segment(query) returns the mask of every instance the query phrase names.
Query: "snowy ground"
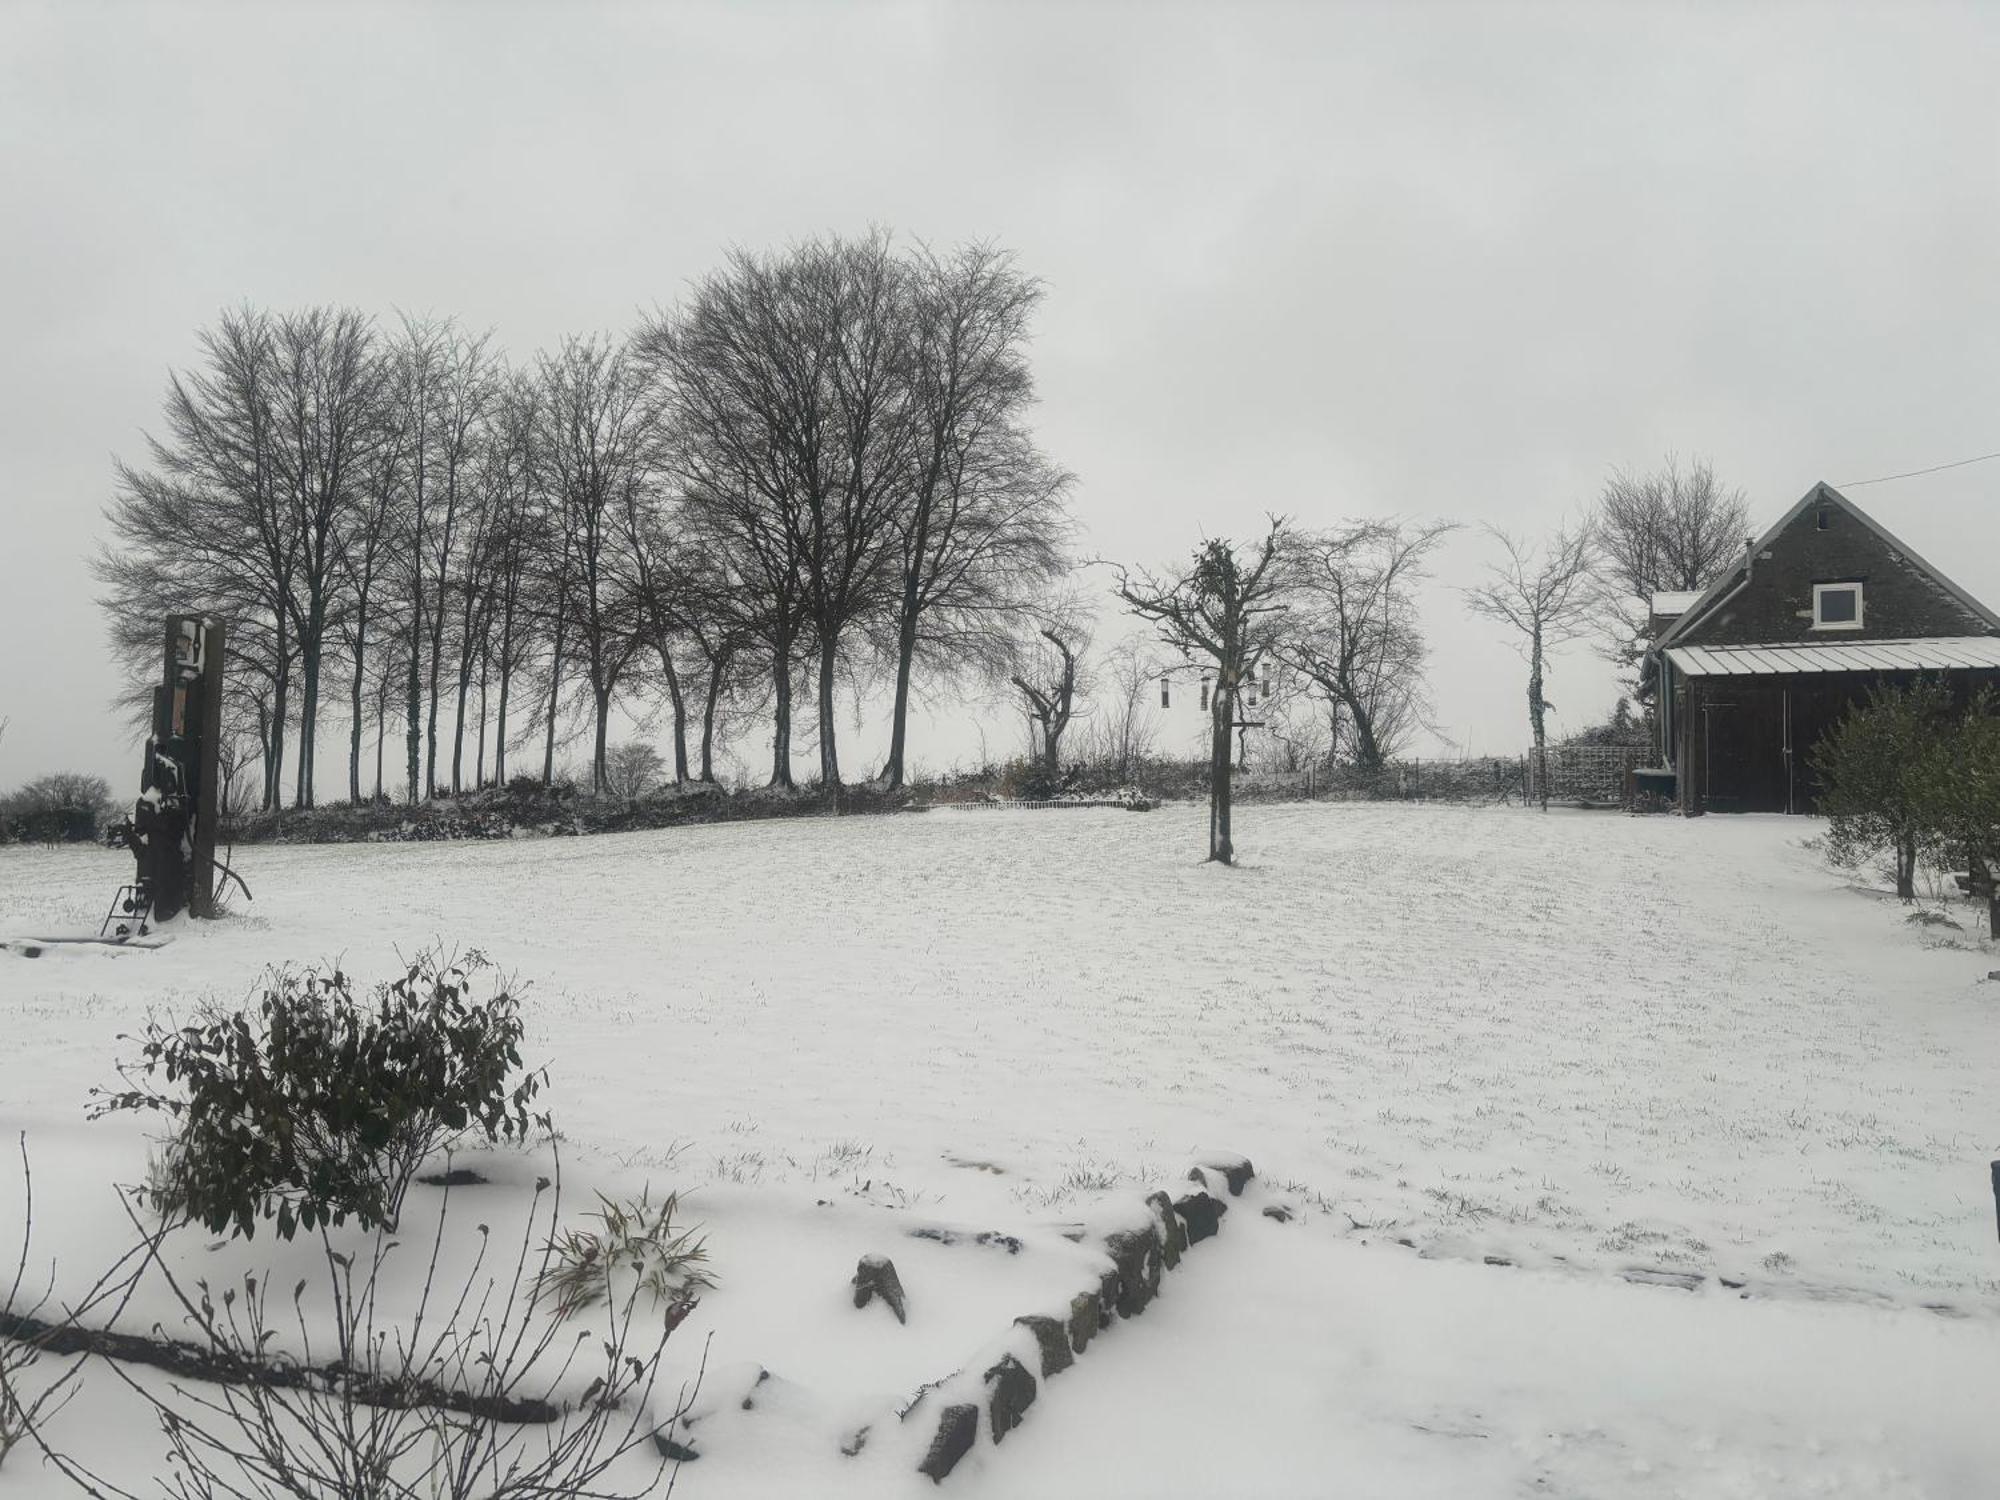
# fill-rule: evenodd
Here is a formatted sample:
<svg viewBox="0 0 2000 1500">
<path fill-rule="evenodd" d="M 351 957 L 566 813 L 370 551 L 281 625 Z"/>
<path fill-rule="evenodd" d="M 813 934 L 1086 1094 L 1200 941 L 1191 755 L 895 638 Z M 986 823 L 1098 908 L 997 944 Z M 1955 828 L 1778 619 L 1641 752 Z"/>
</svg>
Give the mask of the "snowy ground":
<svg viewBox="0 0 2000 1500">
<path fill-rule="evenodd" d="M 1239 870 L 1198 864 L 1204 811 L 988 813 L 715 826 L 551 842 L 244 850 L 255 906 L 151 954 L 0 955 L 0 1132 L 23 1129 L 62 1187 L 40 1236 L 79 1248 L 115 1229 L 103 1184 L 137 1177 L 145 1144 L 129 1126 L 81 1123 L 84 1099 L 148 1009 L 241 998 L 266 962 L 334 958 L 371 977 L 432 937 L 483 948 L 532 984 L 531 1054 L 546 1061 L 572 1174 L 593 1189 L 691 1188 L 723 1282 L 676 1345 L 713 1333 L 712 1370 L 764 1364 L 797 1384 L 794 1415 L 683 1473 L 680 1494 L 916 1493 L 893 1457 L 831 1458 L 829 1435 L 871 1399 L 945 1370 L 1072 1273 L 1057 1225 L 1176 1177 L 1200 1147 L 1244 1151 L 1305 1222 L 1283 1226 L 1242 1212 L 1170 1282 L 1161 1303 L 1056 1383 L 1022 1430 L 949 1481 L 972 1495 L 1150 1494 L 1981 1495 L 2000 1468 L 2000 1438 L 1985 1415 L 2000 1367 L 2000 1263 L 1986 1163 L 2000 1151 L 1991 1075 L 2000 1053 L 2000 954 L 1975 931 L 1908 926 L 1900 908 L 1824 869 L 1805 819 L 1675 819 L 1386 805 L 1245 808 Z M 109 854 L 0 850 L 0 934 L 93 927 L 126 866 Z M 904 1332 L 841 1306 L 847 1271 L 866 1248 L 890 1249 L 925 1312 Z M 916 1221 L 1009 1230 L 1029 1243 L 1018 1260 L 879 1240 Z M 1695 1294 L 1625 1282 L 1635 1268 L 1701 1273 Z"/>
</svg>

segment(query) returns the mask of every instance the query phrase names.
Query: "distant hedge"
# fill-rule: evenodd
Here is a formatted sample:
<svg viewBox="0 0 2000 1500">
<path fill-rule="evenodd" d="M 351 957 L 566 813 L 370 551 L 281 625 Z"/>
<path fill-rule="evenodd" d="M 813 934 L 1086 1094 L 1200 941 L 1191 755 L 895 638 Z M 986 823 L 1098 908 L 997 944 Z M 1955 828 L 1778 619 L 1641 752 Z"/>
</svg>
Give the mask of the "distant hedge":
<svg viewBox="0 0 2000 1500">
<path fill-rule="evenodd" d="M 807 788 L 791 792 L 763 788 L 736 792 L 706 782 L 660 788 L 638 799 L 588 795 L 562 779 L 551 784 L 520 776 L 506 785 L 412 805 L 396 802 L 339 804 L 262 813 L 224 823 L 223 836 L 234 843 L 326 843 L 488 840 L 540 836 L 573 836 L 735 820 L 896 812 L 911 804 L 908 793 L 889 793 L 866 785 L 829 790 Z"/>
</svg>

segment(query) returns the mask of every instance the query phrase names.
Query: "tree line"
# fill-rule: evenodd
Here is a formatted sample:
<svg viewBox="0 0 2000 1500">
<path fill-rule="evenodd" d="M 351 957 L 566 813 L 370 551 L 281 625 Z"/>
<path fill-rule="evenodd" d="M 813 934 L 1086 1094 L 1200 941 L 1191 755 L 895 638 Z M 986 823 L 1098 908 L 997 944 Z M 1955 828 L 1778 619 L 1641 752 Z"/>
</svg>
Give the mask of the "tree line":
<svg viewBox="0 0 2000 1500">
<path fill-rule="evenodd" d="M 264 808 L 315 803 L 324 727 L 344 719 L 347 797 L 417 799 L 555 767 L 558 744 L 586 734 L 593 790 L 625 786 L 609 735 L 619 708 L 664 712 L 673 781 L 714 780 L 723 750 L 758 722 L 771 726 L 770 784 L 842 783 L 838 704 L 862 687 L 886 689 L 890 750 L 877 779 L 894 789 L 908 776 L 910 710 L 923 691 L 982 683 L 1012 694 L 1048 778 L 1093 695 L 1108 751 L 1127 762 L 1143 747 L 1145 695 L 1178 673 L 1200 673 L 1203 705 L 1233 716 L 1247 691 L 1295 749 L 1377 771 L 1431 721 L 1417 588 L 1455 523 L 1374 517 L 1317 530 L 1274 524 L 1253 610 L 1265 641 L 1242 656 L 1207 622 L 1161 615 L 1165 600 L 1224 600 L 1238 553 L 1228 541 L 1205 544 L 1189 568 L 1155 576 L 1118 566 L 1114 594 L 1169 646 L 1164 658 L 1126 643 L 1092 653 L 1092 614 L 1073 583 L 1068 475 L 1035 442 L 1029 341 L 1043 288 L 1005 251 L 979 243 L 939 254 L 876 234 L 737 253 L 623 336 L 573 336 L 517 365 L 455 320 L 401 316 L 385 326 L 356 309 L 232 310 L 198 335 L 199 361 L 172 375 L 144 463 L 120 463 L 97 577 L 138 711 L 149 703 L 159 617 L 178 611 L 222 617 L 230 631 L 222 771 L 232 796 Z M 1589 632 L 1629 671 L 1643 645 L 1646 602 L 1657 589 L 1700 587 L 1725 565 L 1742 538 L 1746 505 L 1704 465 L 1669 462 L 1651 474 L 1614 473 L 1587 516 L 1538 541 L 1493 532 L 1505 557 L 1465 599 L 1517 643 L 1528 663 L 1528 722 L 1536 754 L 1546 742 L 1547 653 Z M 794 766 L 801 735 L 816 746 L 817 765 Z"/>
<path fill-rule="evenodd" d="M 527 752 L 547 779 L 573 724 L 589 734 L 592 788 L 607 786 L 610 722 L 619 705 L 664 706 L 676 781 L 713 780 L 724 745 L 762 715 L 772 724 L 771 784 L 795 786 L 794 738 L 810 731 L 823 784 L 841 783 L 837 705 L 844 687 L 892 683 L 888 786 L 906 777 L 909 710 L 922 687 L 993 670 L 1008 658 L 1019 623 L 1067 571 L 1070 476 L 1042 453 L 1026 420 L 1035 396 L 1027 349 L 1042 288 L 1005 251 L 979 243 L 940 253 L 874 235 L 813 240 L 770 253 L 739 252 L 622 337 L 574 336 L 518 365 L 454 320 L 401 316 L 386 327 L 355 308 L 233 309 L 199 335 L 197 364 L 172 375 L 144 463 L 120 463 L 96 576 L 136 709 L 148 703 L 162 614 L 218 616 L 229 629 L 222 775 L 262 808 L 315 804 L 324 728 L 345 717 L 347 796 L 421 798 L 509 777 Z"/>
</svg>

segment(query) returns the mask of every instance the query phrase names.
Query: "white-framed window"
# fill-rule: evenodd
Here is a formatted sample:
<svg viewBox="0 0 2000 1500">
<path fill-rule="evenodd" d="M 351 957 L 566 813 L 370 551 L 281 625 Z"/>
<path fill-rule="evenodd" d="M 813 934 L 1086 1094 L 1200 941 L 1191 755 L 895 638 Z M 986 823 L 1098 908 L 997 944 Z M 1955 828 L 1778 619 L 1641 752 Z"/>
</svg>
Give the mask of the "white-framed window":
<svg viewBox="0 0 2000 1500">
<path fill-rule="evenodd" d="M 1864 590 L 1861 582 L 1813 584 L 1813 629 L 1818 630 L 1858 630 L 1862 628 L 1864 615 Z"/>
</svg>

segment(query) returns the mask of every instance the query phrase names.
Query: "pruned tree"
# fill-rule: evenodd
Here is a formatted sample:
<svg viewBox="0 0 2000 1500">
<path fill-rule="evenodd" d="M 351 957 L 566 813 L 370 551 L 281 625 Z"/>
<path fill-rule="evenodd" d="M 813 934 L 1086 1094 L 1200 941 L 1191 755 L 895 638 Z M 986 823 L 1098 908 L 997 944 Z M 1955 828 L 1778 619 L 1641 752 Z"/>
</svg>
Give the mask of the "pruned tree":
<svg viewBox="0 0 2000 1500">
<path fill-rule="evenodd" d="M 1464 592 L 1470 612 L 1508 628 L 1512 644 L 1528 663 L 1527 705 L 1540 802 L 1545 812 L 1548 804 L 1547 711 L 1553 706 L 1545 696 L 1548 653 L 1579 638 L 1586 630 L 1598 601 L 1594 575 L 1594 533 L 1589 521 L 1559 527 L 1539 545 L 1495 528 L 1486 528 L 1505 550 L 1505 561 L 1488 566 L 1489 581 Z"/>
<path fill-rule="evenodd" d="M 1298 605 L 1292 614 L 1293 629 L 1278 648 L 1279 658 L 1322 692 L 1337 712 L 1332 717 L 1354 766 L 1376 773 L 1425 717 L 1424 670 L 1427 653 L 1414 595 L 1415 584 L 1424 577 L 1429 556 L 1457 526 L 1448 522 L 1413 523 L 1398 519 L 1370 519 L 1299 537 Z"/>
<path fill-rule="evenodd" d="M 1033 637 L 1018 644 L 1015 668 L 1008 679 L 1018 695 L 1030 726 L 1037 761 L 1051 788 L 1061 778 L 1061 741 L 1076 715 L 1083 658 L 1089 638 L 1073 607 L 1050 610 L 1039 624 Z"/>
<path fill-rule="evenodd" d="M 1239 691 L 1285 635 L 1297 582 L 1296 536 L 1283 518 L 1273 517 L 1263 538 L 1254 547 L 1216 538 L 1203 543 L 1186 567 L 1160 574 L 1113 565 L 1118 577 L 1116 592 L 1129 611 L 1152 624 L 1163 643 L 1186 657 L 1202 656 L 1215 673 L 1209 700 L 1211 806 L 1208 860 L 1230 865 L 1235 860 L 1231 824 L 1232 738 Z"/>
</svg>

